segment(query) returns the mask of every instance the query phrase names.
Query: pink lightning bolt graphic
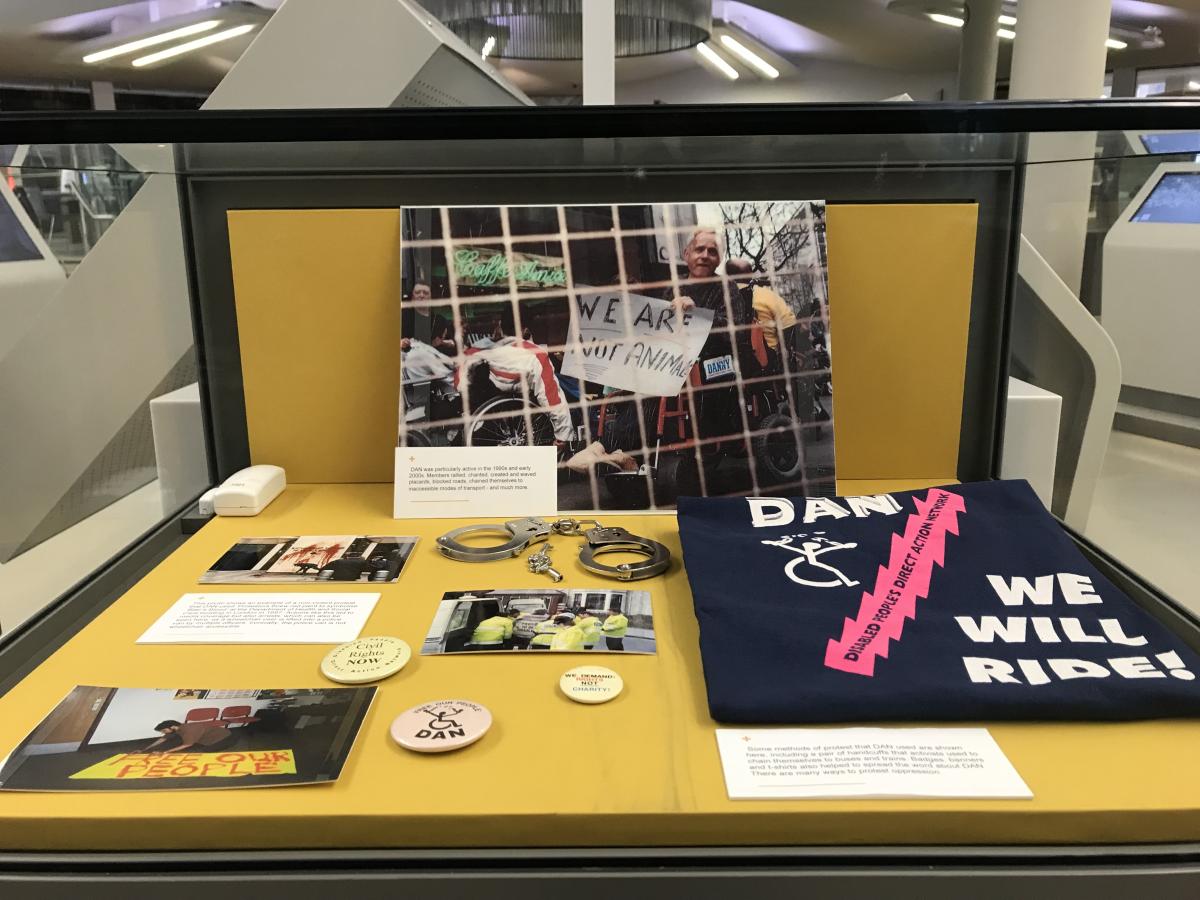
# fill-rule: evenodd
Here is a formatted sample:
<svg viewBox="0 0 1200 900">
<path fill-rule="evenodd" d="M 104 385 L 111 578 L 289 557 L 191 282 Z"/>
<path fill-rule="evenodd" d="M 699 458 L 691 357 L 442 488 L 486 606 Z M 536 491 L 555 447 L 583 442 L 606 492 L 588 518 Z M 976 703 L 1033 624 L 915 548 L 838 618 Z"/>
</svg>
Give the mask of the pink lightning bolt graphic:
<svg viewBox="0 0 1200 900">
<path fill-rule="evenodd" d="M 917 512 L 909 516 L 903 534 L 893 534 L 888 565 L 879 567 L 874 591 L 864 594 L 856 619 L 846 619 L 840 640 L 829 639 L 824 662 L 827 667 L 859 675 L 873 677 L 876 657 L 887 658 L 890 642 L 901 638 L 905 621 L 916 617 L 916 601 L 927 597 L 934 565 L 943 566 L 947 534 L 958 534 L 958 514 L 965 512 L 965 503 L 960 495 L 938 489 L 930 489 L 923 500 L 914 497 Z"/>
</svg>

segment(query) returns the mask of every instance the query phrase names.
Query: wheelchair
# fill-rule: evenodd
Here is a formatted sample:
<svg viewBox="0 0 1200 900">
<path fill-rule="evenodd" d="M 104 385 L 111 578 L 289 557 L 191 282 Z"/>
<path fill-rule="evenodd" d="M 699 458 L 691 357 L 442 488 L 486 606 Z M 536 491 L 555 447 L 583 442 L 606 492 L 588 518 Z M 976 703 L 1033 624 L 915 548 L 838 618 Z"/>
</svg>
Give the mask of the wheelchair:
<svg viewBox="0 0 1200 900">
<path fill-rule="evenodd" d="M 487 363 L 472 368 L 468 393 L 467 417 L 463 417 L 462 394 L 444 381 L 415 381 L 404 385 L 405 409 L 404 415 L 405 443 L 412 446 L 512 446 L 555 445 L 553 422 L 547 412 L 534 408 L 526 416 L 526 404 L 522 397 L 496 391 L 488 382 Z"/>
<path fill-rule="evenodd" d="M 795 414 L 782 365 L 774 366 L 759 324 L 750 325 L 749 353 L 739 353 L 739 374 L 728 386 L 704 386 L 700 362 L 692 365 L 681 393 L 671 397 L 639 398 L 626 390 L 610 395 L 601 406 L 598 431 L 605 446 L 628 448 L 642 444 L 641 432 L 630 426 L 627 404 L 639 409 L 648 449 L 637 472 L 612 472 L 602 478 L 610 495 L 624 508 L 647 507 L 647 474 L 655 506 L 672 507 L 679 496 L 698 495 L 716 476 L 723 459 L 752 454 L 759 487 L 797 481 L 804 468 L 799 417 Z M 745 422 L 749 431 L 743 430 L 740 404 L 744 404 Z M 728 429 L 736 421 L 737 431 Z"/>
</svg>

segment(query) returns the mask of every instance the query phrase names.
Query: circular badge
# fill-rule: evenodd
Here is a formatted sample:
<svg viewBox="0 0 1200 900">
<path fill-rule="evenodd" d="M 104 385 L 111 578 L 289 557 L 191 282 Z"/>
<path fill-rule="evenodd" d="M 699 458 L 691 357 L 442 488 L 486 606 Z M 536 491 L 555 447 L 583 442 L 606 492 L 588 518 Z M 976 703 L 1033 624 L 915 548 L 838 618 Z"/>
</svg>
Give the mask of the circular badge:
<svg viewBox="0 0 1200 900">
<path fill-rule="evenodd" d="M 607 668 L 596 666 L 583 666 L 568 670 L 561 676 L 559 684 L 560 688 L 566 696 L 575 701 L 587 704 L 598 704 L 607 702 L 618 696 L 623 691 L 623 681 L 619 674 Z"/>
<path fill-rule="evenodd" d="M 411 649 L 405 641 L 394 637 L 380 636 L 361 638 L 341 645 L 331 650 L 321 663 L 321 672 L 326 678 L 339 683 L 355 684 L 375 681 L 391 676 L 403 668 L 411 658 Z"/>
<path fill-rule="evenodd" d="M 467 746 L 481 739 L 491 726 L 493 717 L 488 709 L 473 702 L 455 699 L 434 701 L 410 709 L 399 715 L 391 724 L 390 734 L 399 745 L 409 750 L 426 753 L 444 752 Z"/>
</svg>

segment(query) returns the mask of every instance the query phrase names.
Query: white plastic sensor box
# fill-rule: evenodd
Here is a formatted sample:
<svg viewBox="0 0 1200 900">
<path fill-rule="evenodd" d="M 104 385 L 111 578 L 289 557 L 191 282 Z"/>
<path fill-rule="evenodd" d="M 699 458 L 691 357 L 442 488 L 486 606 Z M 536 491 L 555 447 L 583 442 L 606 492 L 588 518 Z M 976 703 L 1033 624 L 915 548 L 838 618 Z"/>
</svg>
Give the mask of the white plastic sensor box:
<svg viewBox="0 0 1200 900">
<path fill-rule="evenodd" d="M 286 487 L 285 471 L 282 467 L 271 465 L 255 465 L 239 471 L 219 486 L 205 493 L 199 500 L 199 514 L 204 515 L 239 516 L 253 516 L 258 514 L 270 504 Z"/>
</svg>

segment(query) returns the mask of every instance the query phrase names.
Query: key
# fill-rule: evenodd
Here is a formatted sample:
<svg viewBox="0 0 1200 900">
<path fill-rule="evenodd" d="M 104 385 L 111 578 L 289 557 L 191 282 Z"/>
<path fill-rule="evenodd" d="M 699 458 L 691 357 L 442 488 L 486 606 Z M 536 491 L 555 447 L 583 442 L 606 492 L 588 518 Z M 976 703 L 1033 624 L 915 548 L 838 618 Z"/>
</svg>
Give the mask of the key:
<svg viewBox="0 0 1200 900">
<path fill-rule="evenodd" d="M 550 565 L 549 560 L 546 559 L 530 565 L 530 571 L 536 574 L 546 574 L 556 583 L 563 580 L 563 575 Z"/>
<path fill-rule="evenodd" d="M 529 561 L 529 571 L 538 574 L 547 574 L 555 583 L 560 582 L 563 578 L 562 574 L 555 569 L 550 564 L 548 559 L 540 559 L 536 561 L 532 558 Z"/>
<path fill-rule="evenodd" d="M 546 574 L 556 583 L 563 580 L 562 574 L 552 567 L 548 546 L 531 555 L 527 558 L 527 567 L 530 572 L 537 574 Z"/>
</svg>

